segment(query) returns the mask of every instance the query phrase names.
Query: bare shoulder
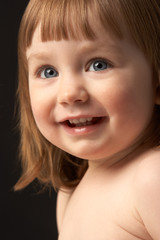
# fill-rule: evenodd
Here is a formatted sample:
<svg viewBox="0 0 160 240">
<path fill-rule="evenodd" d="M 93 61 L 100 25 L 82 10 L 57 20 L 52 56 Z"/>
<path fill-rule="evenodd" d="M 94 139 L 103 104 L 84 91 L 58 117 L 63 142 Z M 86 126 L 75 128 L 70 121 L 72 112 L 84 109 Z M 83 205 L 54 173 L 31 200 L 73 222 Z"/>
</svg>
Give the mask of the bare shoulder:
<svg viewBox="0 0 160 240">
<path fill-rule="evenodd" d="M 160 167 L 160 150 L 151 150 L 153 151 L 148 151 L 140 163 L 138 167 L 135 180 L 136 198 L 136 207 L 143 222 L 147 230 L 153 239 L 159 239 L 160 233 L 159 223 L 160 221 Z"/>
<path fill-rule="evenodd" d="M 160 185 L 160 149 L 156 149 L 158 150 L 151 150 L 145 153 L 138 167 L 136 177 L 136 183 L 140 186 L 143 184 L 148 185 L 148 186 L 152 184 L 159 183 Z"/>
<path fill-rule="evenodd" d="M 58 191 L 57 200 L 57 226 L 59 232 L 62 224 L 63 220 L 63 219 L 65 212 L 66 209 L 70 198 L 73 192 L 73 189 L 63 189 Z"/>
</svg>

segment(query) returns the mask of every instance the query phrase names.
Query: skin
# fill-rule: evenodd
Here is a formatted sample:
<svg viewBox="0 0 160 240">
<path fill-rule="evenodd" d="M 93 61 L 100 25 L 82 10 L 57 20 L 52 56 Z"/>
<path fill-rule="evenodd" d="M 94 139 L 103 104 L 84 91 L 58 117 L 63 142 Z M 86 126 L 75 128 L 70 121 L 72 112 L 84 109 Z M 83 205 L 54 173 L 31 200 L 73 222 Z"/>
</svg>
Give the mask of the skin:
<svg viewBox="0 0 160 240">
<path fill-rule="evenodd" d="M 157 170 L 160 166 L 159 159 L 159 152 L 151 150 L 137 154 L 134 148 L 139 144 L 139 140 L 152 118 L 155 98 L 151 67 L 144 55 L 129 37 L 120 40 L 109 34 L 97 22 L 95 26 L 97 37 L 94 41 L 82 39 L 78 41 L 68 40 L 41 42 L 39 26 L 34 33 L 31 47 L 27 51 L 29 71 L 29 87 L 32 110 L 37 126 L 43 135 L 53 144 L 67 152 L 89 161 L 89 168 L 85 175 L 76 189 L 67 192 L 59 191 L 57 207 L 57 217 L 59 232 L 59 240 L 70 240 L 74 239 L 85 240 L 99 240 L 113 239 L 117 240 L 150 239 L 158 240 L 160 235 L 159 223 L 160 217 L 160 209 L 157 198 L 158 192 L 160 197 L 160 178 Z M 103 117 L 101 121 L 94 125 L 69 128 L 64 121 L 92 117 Z M 120 160 L 129 153 L 131 153 L 124 161 Z M 95 67 L 96 62 L 99 66 L 98 71 Z M 154 176 L 151 170 L 155 172 Z"/>
<path fill-rule="evenodd" d="M 57 218 L 59 233 L 59 240 L 74 239 L 83 240 L 87 239 L 92 240 L 108 240 L 112 239 L 119 240 L 158 240 L 160 235 L 159 223 L 160 217 L 160 178 L 159 174 L 160 164 L 160 155 L 158 151 L 149 150 L 137 157 L 132 155 L 124 165 L 110 168 L 97 168 L 88 171 L 78 186 L 73 192 L 59 191 L 57 205 Z"/>
</svg>

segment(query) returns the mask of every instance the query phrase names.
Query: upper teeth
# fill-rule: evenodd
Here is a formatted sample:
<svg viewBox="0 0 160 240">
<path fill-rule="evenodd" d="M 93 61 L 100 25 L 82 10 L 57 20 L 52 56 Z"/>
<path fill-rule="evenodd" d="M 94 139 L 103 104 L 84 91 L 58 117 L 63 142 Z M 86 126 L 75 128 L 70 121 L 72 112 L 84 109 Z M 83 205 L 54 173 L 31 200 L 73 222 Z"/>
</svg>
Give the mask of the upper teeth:
<svg viewBox="0 0 160 240">
<path fill-rule="evenodd" d="M 86 118 L 82 118 L 76 119 L 71 119 L 68 121 L 72 124 L 74 124 L 83 123 L 88 121 L 92 121 L 92 118 L 90 117 Z"/>
</svg>

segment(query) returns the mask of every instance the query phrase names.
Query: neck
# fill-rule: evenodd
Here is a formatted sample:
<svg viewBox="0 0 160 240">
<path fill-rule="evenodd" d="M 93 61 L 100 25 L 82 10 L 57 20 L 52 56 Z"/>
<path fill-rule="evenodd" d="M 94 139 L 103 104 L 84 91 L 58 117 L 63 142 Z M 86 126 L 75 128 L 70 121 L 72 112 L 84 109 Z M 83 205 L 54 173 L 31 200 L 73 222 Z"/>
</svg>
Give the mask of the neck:
<svg viewBox="0 0 160 240">
<path fill-rule="evenodd" d="M 97 168 L 104 167 L 109 169 L 112 168 L 124 165 L 125 164 L 133 159 L 135 159 L 136 156 L 141 154 L 141 153 L 146 149 L 141 147 L 141 143 L 139 141 L 134 144 L 133 144 L 125 149 L 110 156 L 106 158 L 94 160 L 89 160 L 88 163 L 89 167 L 88 170 L 91 171 Z"/>
</svg>

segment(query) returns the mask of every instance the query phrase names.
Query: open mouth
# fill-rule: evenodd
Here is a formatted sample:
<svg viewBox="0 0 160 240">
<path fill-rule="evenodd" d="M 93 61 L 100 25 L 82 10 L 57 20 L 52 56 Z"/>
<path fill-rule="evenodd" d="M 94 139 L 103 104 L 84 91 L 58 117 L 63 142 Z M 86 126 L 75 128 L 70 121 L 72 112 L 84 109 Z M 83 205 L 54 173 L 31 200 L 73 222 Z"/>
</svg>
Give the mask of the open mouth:
<svg viewBox="0 0 160 240">
<path fill-rule="evenodd" d="M 71 128 L 75 128 L 80 127 L 93 125 L 97 124 L 101 122 L 106 118 L 104 117 L 87 117 L 89 118 L 85 118 L 73 119 L 67 120 L 62 123 Z"/>
</svg>

